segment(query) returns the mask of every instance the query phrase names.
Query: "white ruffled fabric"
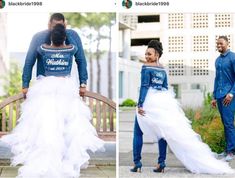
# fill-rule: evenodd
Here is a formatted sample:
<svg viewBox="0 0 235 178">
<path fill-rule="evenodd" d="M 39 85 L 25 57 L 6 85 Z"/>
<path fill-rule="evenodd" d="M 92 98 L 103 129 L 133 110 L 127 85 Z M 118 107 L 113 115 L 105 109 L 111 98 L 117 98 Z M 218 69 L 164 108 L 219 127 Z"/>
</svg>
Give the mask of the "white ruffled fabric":
<svg viewBox="0 0 235 178">
<path fill-rule="evenodd" d="M 150 88 L 148 91 L 143 107 L 146 116 L 142 116 L 137 113 L 137 117 L 139 125 L 143 133 L 147 135 L 154 140 L 157 140 L 163 137 L 167 142 L 170 148 L 177 158 L 182 162 L 185 167 L 193 173 L 203 173 L 214 174 L 235 173 L 235 171 L 231 168 L 227 162 L 221 160 L 217 160 L 214 153 L 211 150 L 208 145 L 202 142 L 200 135 L 193 131 L 190 121 L 186 117 L 178 102 L 174 97 L 174 93 L 171 91 L 160 91 Z"/>
<path fill-rule="evenodd" d="M 69 77 L 43 77 L 37 81 L 29 90 L 27 94 L 27 98 L 22 104 L 22 114 L 16 127 L 12 132 L 12 133 L 1 138 L 1 140 L 9 145 L 14 156 L 12 159 L 12 165 L 15 166 L 22 163 L 23 165 L 18 172 L 18 178 L 67 178 L 78 177 L 80 174 L 80 169 L 88 167 L 88 161 L 90 157 L 86 150 L 90 150 L 94 152 L 99 149 L 104 150 L 104 141 L 98 138 L 96 131 L 90 122 L 92 117 L 89 107 L 79 98 L 79 89 Z"/>
</svg>

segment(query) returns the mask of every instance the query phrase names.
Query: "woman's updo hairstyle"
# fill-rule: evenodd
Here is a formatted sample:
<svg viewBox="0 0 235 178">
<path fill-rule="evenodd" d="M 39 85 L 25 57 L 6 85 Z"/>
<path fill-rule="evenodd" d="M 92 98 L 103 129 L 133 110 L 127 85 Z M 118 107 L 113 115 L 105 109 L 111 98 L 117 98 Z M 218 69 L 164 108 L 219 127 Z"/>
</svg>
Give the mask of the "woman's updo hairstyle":
<svg viewBox="0 0 235 178">
<path fill-rule="evenodd" d="M 160 41 L 156 40 L 151 40 L 148 44 L 148 48 L 154 48 L 159 54 L 159 59 L 163 53 L 162 43 Z"/>
<path fill-rule="evenodd" d="M 64 25 L 60 24 L 56 24 L 54 28 L 52 29 L 51 34 L 51 39 L 53 43 L 55 46 L 59 46 L 63 44 L 65 40 L 66 36 L 66 33 Z"/>
</svg>

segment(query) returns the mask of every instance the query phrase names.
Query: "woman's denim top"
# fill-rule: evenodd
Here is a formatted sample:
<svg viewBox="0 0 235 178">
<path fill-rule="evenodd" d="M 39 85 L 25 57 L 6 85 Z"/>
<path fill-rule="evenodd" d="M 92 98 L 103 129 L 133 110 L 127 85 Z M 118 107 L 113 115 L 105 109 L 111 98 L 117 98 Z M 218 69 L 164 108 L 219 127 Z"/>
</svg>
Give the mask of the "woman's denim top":
<svg viewBox="0 0 235 178">
<path fill-rule="evenodd" d="M 167 76 L 166 71 L 163 67 L 142 65 L 141 76 L 141 82 L 139 98 L 138 103 L 138 107 L 142 107 L 149 88 L 149 87 L 153 88 L 157 90 L 167 90 L 168 88 Z"/>
<path fill-rule="evenodd" d="M 45 76 L 66 76 L 70 75 L 72 66 L 73 57 L 77 49 L 76 48 L 74 45 L 71 45 L 71 47 L 65 48 L 48 48 L 42 45 L 38 48 L 38 54 L 42 56 L 43 63 L 45 71 Z"/>
</svg>

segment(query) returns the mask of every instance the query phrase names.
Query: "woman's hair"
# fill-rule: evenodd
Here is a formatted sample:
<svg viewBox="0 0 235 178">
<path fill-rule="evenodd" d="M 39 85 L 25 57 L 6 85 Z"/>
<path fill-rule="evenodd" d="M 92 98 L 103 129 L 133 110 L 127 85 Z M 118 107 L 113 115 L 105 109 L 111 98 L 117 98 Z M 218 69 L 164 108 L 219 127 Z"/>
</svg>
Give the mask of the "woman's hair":
<svg viewBox="0 0 235 178">
<path fill-rule="evenodd" d="M 56 46 L 59 46 L 63 44 L 65 40 L 66 36 L 66 33 L 64 25 L 60 24 L 56 24 L 53 28 L 51 32 L 51 39 L 52 43 Z"/>
<path fill-rule="evenodd" d="M 160 41 L 156 40 L 151 40 L 148 44 L 148 48 L 154 48 L 159 54 L 159 59 L 163 53 L 162 43 Z"/>
</svg>

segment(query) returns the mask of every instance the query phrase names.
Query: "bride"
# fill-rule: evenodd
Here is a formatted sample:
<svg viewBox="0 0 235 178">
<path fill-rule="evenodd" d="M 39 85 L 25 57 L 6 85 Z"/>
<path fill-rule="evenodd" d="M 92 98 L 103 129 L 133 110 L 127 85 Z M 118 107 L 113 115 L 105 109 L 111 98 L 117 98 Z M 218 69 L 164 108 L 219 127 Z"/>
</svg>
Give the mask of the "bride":
<svg viewBox="0 0 235 178">
<path fill-rule="evenodd" d="M 87 150 L 95 151 L 102 148 L 103 149 L 104 142 L 98 138 L 95 128 L 91 125 L 90 121 L 92 115 L 88 107 L 81 100 L 78 94 L 78 87 L 70 77 L 73 55 L 77 49 L 74 45 L 65 45 L 64 41 L 66 37 L 65 28 L 62 24 L 57 24 L 51 32 L 52 45 L 41 45 L 38 49 L 38 55 L 42 55 L 45 72 L 46 75 L 37 80 L 27 93 L 27 98 L 22 104 L 22 113 L 16 128 L 8 135 L 1 138 L 1 140 L 9 145 L 14 156 L 11 161 L 11 165 L 15 166 L 20 164 L 24 165 L 18 169 L 18 178 L 67 178 L 78 177 L 80 174 L 80 169 L 87 167 L 90 156 L 88 155 Z"/>
<path fill-rule="evenodd" d="M 143 65 L 141 73 L 141 83 L 140 94 L 138 104 L 137 119 L 135 125 L 133 148 L 135 167 L 130 171 L 136 172 L 141 170 L 142 165 L 140 161 L 141 157 L 140 152 L 142 144 L 138 139 L 142 139 L 136 132 L 142 133 L 147 135 L 154 140 L 159 141 L 160 157 L 165 159 L 159 159 L 158 165 L 154 172 L 164 172 L 165 164 L 166 150 L 161 150 L 167 148 L 160 142 L 167 142 L 170 148 L 175 155 L 183 164 L 187 169 L 193 173 L 201 173 L 216 174 L 231 173 L 235 172 L 226 162 L 216 159 L 214 154 L 210 149 L 208 145 L 202 142 L 200 136 L 192 130 L 190 122 L 186 117 L 178 102 L 174 97 L 174 93 L 168 89 L 167 76 L 166 72 L 162 65 L 158 62 L 162 54 L 162 44 L 156 40 L 151 40 L 148 45 L 145 56 L 147 62 Z"/>
</svg>

